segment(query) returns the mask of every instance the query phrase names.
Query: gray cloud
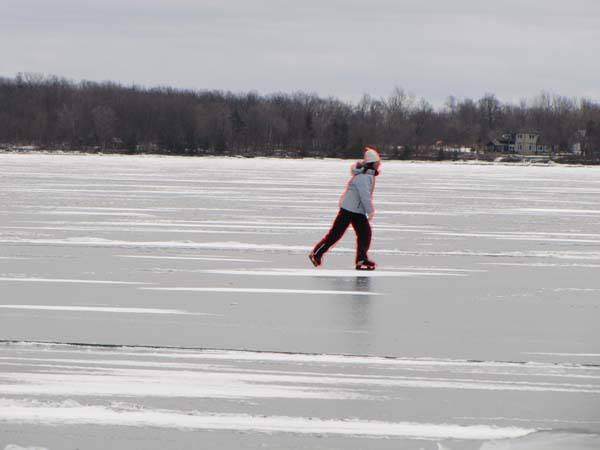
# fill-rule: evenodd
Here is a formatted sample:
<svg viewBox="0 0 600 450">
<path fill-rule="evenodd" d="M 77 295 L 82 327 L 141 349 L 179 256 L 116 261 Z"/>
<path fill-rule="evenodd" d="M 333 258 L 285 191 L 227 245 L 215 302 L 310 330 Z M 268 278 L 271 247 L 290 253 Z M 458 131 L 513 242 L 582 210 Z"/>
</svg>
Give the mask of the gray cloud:
<svg viewBox="0 0 600 450">
<path fill-rule="evenodd" d="M 476 97 L 492 91 L 505 100 L 515 100 L 547 90 L 567 95 L 600 97 L 597 75 L 600 71 L 600 26 L 600 3 L 596 0 L 508 0 L 491 2 L 476 0 L 319 0 L 290 1 L 286 0 L 105 0 L 101 1 L 63 0 L 3 0 L 0 4 L 0 31 L 4 36 L 0 41 L 0 75 L 12 76 L 21 71 L 52 73 L 75 79 L 107 80 L 148 85 L 170 85 L 195 89 L 256 90 L 263 93 L 302 90 L 356 101 L 363 93 L 386 96 L 397 84 L 440 105 L 448 95 Z"/>
</svg>

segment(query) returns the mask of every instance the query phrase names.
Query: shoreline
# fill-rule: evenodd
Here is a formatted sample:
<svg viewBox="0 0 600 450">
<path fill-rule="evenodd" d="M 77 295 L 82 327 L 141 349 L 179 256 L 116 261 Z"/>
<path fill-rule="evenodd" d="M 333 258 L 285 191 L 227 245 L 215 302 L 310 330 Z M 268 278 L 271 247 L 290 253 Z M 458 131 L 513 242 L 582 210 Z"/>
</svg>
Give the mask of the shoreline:
<svg viewBox="0 0 600 450">
<path fill-rule="evenodd" d="M 45 155 L 68 156 L 88 156 L 111 157 L 131 157 L 154 158 L 199 158 L 222 159 L 255 159 L 278 160 L 329 160 L 352 161 L 358 158 L 347 158 L 323 156 L 323 157 L 314 156 L 302 157 L 285 157 L 254 155 L 215 155 L 211 154 L 197 155 L 153 153 L 98 152 L 77 150 L 75 151 L 53 150 L 4 150 L 0 150 L 0 155 Z M 600 167 L 600 164 L 568 163 L 562 163 L 551 160 L 547 162 L 537 162 L 525 161 L 515 162 L 489 161 L 477 159 L 461 160 L 453 160 L 449 159 L 441 160 L 411 159 L 404 160 L 398 159 L 382 159 L 387 163 L 393 162 L 397 163 L 416 164 L 438 164 L 496 166 L 525 166 L 548 167 L 572 167 L 591 168 Z"/>
</svg>

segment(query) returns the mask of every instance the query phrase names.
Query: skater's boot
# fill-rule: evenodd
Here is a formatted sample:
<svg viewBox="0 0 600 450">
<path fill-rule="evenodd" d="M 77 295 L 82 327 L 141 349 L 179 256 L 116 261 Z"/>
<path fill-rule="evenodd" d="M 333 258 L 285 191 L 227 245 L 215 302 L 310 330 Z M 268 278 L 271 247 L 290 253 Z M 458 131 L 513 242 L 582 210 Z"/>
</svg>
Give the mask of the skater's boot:
<svg viewBox="0 0 600 450">
<path fill-rule="evenodd" d="M 356 270 L 374 270 L 376 267 L 376 263 L 367 259 L 363 260 L 357 261 L 356 266 Z"/>
<path fill-rule="evenodd" d="M 320 256 L 313 251 L 311 251 L 308 256 L 310 260 L 315 267 L 319 267 L 321 264 L 322 263 L 321 256 Z"/>
</svg>

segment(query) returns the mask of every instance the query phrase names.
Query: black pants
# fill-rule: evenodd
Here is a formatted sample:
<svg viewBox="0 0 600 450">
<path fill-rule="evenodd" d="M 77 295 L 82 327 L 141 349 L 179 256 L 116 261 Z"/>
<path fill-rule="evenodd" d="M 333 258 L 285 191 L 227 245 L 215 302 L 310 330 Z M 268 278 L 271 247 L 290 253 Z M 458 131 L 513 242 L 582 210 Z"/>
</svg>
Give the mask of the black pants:
<svg viewBox="0 0 600 450">
<path fill-rule="evenodd" d="M 314 247 L 313 251 L 319 259 L 342 237 L 351 223 L 357 236 L 357 245 L 356 262 L 368 259 L 367 253 L 370 246 L 371 238 L 372 234 L 370 225 L 367 217 L 363 214 L 351 212 L 341 208 L 333 223 L 331 228 L 324 238 Z"/>
</svg>

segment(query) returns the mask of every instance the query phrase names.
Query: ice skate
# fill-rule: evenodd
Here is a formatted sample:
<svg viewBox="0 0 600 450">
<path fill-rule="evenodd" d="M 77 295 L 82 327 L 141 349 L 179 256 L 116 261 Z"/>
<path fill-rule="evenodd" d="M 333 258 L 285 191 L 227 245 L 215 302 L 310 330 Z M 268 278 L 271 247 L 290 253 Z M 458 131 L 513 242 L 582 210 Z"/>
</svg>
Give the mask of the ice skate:
<svg viewBox="0 0 600 450">
<path fill-rule="evenodd" d="M 308 256 L 311 262 L 315 267 L 319 267 L 322 263 L 322 262 L 321 258 L 317 256 L 314 252 L 311 251 Z"/>
<path fill-rule="evenodd" d="M 362 260 L 357 262 L 355 266 L 356 270 L 375 270 L 376 266 L 376 263 L 367 259 L 366 260 Z"/>
</svg>

